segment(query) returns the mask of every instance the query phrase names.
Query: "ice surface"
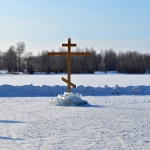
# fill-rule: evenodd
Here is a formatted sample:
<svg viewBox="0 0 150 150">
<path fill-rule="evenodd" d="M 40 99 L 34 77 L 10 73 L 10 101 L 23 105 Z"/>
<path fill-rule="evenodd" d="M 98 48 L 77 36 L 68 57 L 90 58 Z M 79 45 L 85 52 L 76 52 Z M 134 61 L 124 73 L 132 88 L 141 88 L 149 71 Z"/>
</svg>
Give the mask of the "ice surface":
<svg viewBox="0 0 150 150">
<path fill-rule="evenodd" d="M 54 98 L 50 100 L 50 105 L 59 106 L 80 106 L 88 103 L 87 102 L 87 101 L 81 99 L 81 94 L 77 93 L 71 93 L 73 92 L 70 93 L 64 92 L 64 94 L 62 95 L 59 94 L 57 98 Z"/>
<path fill-rule="evenodd" d="M 98 86 L 103 87 L 106 85 L 107 85 L 110 87 L 114 87 L 116 84 L 120 86 L 120 87 L 135 86 L 143 85 L 148 86 L 150 85 L 150 74 L 137 74 L 139 75 L 133 74 L 112 74 L 108 73 L 106 74 L 102 73 L 104 74 L 71 74 L 71 81 L 78 86 L 82 85 L 85 86 L 100 87 Z M 8 84 L 9 85 L 18 86 L 29 85 L 31 84 L 35 86 L 42 86 L 44 85 L 53 86 L 57 85 L 62 86 L 66 86 L 66 83 L 61 80 L 63 78 L 61 77 L 67 78 L 67 75 L 63 74 L 49 75 L 18 75 L 4 74 L 6 75 L 0 74 L 0 85 Z"/>
</svg>

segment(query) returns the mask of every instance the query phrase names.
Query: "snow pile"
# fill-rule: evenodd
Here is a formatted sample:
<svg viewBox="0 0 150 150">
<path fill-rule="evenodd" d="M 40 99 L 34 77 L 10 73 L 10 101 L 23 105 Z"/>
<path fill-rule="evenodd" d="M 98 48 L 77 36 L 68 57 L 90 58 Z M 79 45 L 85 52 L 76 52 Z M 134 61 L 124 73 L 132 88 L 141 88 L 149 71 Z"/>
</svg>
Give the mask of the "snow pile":
<svg viewBox="0 0 150 150">
<path fill-rule="evenodd" d="M 57 106 L 80 106 L 88 103 L 86 102 L 88 101 L 83 100 L 80 98 L 81 94 L 77 93 L 70 93 L 64 92 L 64 94 L 62 95 L 59 94 L 57 98 L 55 98 L 51 99 L 50 104 L 50 105 Z"/>
<path fill-rule="evenodd" d="M 58 94 L 62 94 L 67 91 L 67 86 L 61 86 L 57 85 L 53 86 L 46 86 L 48 85 L 38 86 L 28 85 L 18 86 L 6 85 L 6 84 L 0 86 L 0 97 L 51 97 L 58 96 Z M 85 86 L 81 85 L 76 88 L 77 89 L 71 88 L 71 90 L 72 92 L 81 94 L 84 96 L 108 96 L 113 94 L 114 95 L 150 95 L 150 86 L 133 86 L 121 87 L 118 85 L 117 85 L 114 87 L 110 87 L 107 85 L 106 85 L 103 87 L 99 87 Z"/>
</svg>

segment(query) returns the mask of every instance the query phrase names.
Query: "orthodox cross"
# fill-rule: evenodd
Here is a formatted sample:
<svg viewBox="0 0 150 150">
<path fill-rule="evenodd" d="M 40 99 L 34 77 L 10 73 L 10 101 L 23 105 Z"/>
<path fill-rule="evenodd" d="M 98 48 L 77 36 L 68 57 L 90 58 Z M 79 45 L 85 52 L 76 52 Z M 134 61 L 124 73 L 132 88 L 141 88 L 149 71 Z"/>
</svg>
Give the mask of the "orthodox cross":
<svg viewBox="0 0 150 150">
<path fill-rule="evenodd" d="M 62 47 L 68 47 L 68 52 L 48 52 L 48 55 L 63 55 L 68 56 L 68 65 L 67 63 L 68 67 L 67 65 L 68 73 L 68 80 L 62 77 L 62 80 L 68 84 L 68 93 L 70 93 L 70 86 L 74 87 L 75 89 L 76 87 L 76 85 L 71 82 L 71 75 L 70 77 L 71 71 L 71 57 L 72 55 L 76 55 L 77 56 L 78 55 L 83 56 L 87 55 L 87 56 L 91 54 L 90 52 L 71 52 L 71 47 L 76 47 L 76 44 L 72 44 L 71 42 L 71 38 L 68 38 L 68 43 L 66 44 L 62 44 Z"/>
</svg>

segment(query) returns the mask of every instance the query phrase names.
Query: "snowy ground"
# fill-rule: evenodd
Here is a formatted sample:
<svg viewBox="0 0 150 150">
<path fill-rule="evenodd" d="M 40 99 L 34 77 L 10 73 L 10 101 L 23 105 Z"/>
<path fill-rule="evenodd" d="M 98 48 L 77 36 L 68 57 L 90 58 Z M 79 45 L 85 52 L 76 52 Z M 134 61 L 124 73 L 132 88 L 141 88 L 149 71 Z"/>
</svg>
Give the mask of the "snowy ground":
<svg viewBox="0 0 150 150">
<path fill-rule="evenodd" d="M 51 150 L 56 149 L 67 150 L 85 150 L 89 149 L 96 150 L 142 150 L 150 150 L 150 96 L 108 96 L 100 97 L 81 97 L 88 101 L 91 105 L 83 107 L 71 107 L 49 106 L 49 98 L 0 98 L 0 146 L 2 150 Z"/>
<path fill-rule="evenodd" d="M 88 101 L 89 105 L 82 107 L 50 106 L 50 99 L 53 97 L 14 97 L 12 93 L 15 93 L 16 89 L 20 89 L 18 91 L 22 96 L 21 89 L 28 91 L 33 96 L 38 88 L 35 86 L 39 86 L 43 92 L 46 92 L 47 86 L 59 85 L 54 87 L 58 87 L 60 88 L 66 84 L 61 81 L 61 76 L 66 77 L 66 75 L 8 75 L 0 74 L 0 96 L 4 96 L 0 98 L 0 150 L 59 150 L 57 149 L 66 150 L 130 150 L 150 150 L 150 94 L 145 94 L 146 92 L 150 92 L 150 75 L 146 74 L 142 75 L 109 74 L 107 75 L 103 74 L 87 75 L 72 75 L 72 82 L 74 83 L 82 89 L 87 88 L 92 90 L 92 88 L 87 86 L 97 87 L 101 86 L 103 90 L 99 90 L 102 92 L 107 92 L 101 96 L 87 96 L 88 92 L 85 92 L 81 99 Z M 117 85 L 124 87 L 123 92 L 118 94 L 113 91 L 121 91 L 123 90 L 115 86 Z M 128 94 L 124 94 L 127 89 Z M 60 91 L 56 88 L 55 91 Z"/>
</svg>

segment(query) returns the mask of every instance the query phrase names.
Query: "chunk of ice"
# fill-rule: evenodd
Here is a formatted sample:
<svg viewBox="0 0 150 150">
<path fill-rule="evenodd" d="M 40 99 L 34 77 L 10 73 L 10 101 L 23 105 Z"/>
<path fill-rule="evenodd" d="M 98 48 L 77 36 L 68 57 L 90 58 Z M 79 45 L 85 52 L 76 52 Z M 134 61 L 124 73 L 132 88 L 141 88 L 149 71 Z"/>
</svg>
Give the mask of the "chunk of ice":
<svg viewBox="0 0 150 150">
<path fill-rule="evenodd" d="M 52 98 L 50 101 L 50 105 L 57 106 L 80 106 L 86 104 L 87 104 L 87 101 L 83 100 L 82 100 L 80 96 L 82 95 L 78 93 L 70 93 L 64 92 L 64 94 L 62 95 L 59 94 L 57 98 Z"/>
</svg>

